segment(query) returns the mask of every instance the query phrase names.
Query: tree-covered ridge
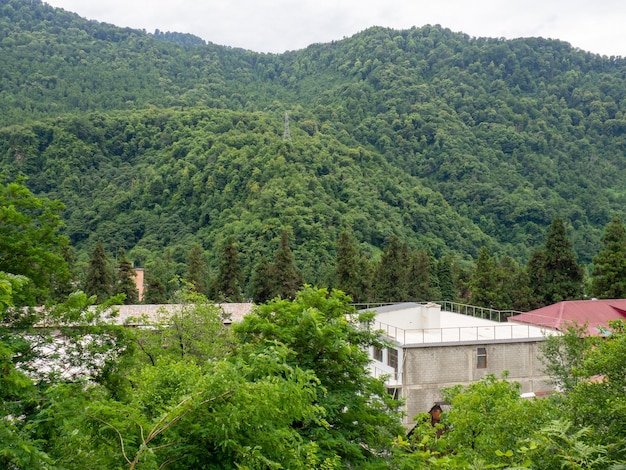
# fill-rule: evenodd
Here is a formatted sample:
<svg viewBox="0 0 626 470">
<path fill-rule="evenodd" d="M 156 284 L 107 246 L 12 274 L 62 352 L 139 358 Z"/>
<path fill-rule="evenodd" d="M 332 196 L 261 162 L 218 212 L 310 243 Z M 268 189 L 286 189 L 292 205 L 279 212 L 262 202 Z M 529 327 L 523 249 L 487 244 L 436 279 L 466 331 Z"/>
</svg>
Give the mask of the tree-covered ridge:
<svg viewBox="0 0 626 470">
<path fill-rule="evenodd" d="M 0 101 L 1 123 L 20 122 L 33 117 L 56 116 L 61 113 L 117 109 L 203 105 L 212 107 L 241 109 L 248 104 L 247 86 L 252 82 L 260 83 L 256 78 L 255 65 L 259 56 L 240 50 L 225 48 L 211 44 L 201 47 L 185 47 L 141 31 L 83 19 L 75 14 L 51 7 L 39 1 L 5 0 L 0 3 L 0 55 L 3 65 L 0 77 L 3 93 Z M 267 103 L 276 98 L 276 91 L 270 92 L 255 85 L 255 100 Z"/>
<path fill-rule="evenodd" d="M 239 240 L 247 241 L 246 228 L 270 221 L 268 227 L 282 226 L 270 235 L 275 241 L 284 227 L 294 229 L 296 257 L 308 264 L 321 258 L 297 247 L 303 239 L 316 246 L 315 254 L 333 246 L 342 227 L 351 224 L 364 248 L 380 250 L 389 234 L 396 234 L 415 248 L 429 248 L 438 256 L 448 251 L 475 258 L 481 245 L 525 264 L 533 249 L 543 241 L 550 222 L 558 215 L 565 221 L 579 260 L 590 263 L 601 245 L 602 229 L 614 216 L 624 218 L 626 175 L 624 164 L 624 59 L 598 56 L 574 49 L 565 42 L 535 38 L 512 40 L 473 38 L 435 25 L 401 31 L 375 27 L 343 40 L 278 55 L 257 53 L 210 44 L 186 46 L 160 40 L 143 32 L 85 20 L 37 1 L 1 1 L 0 59 L 5 66 L 1 70 L 0 118 L 6 126 L 51 116 L 57 120 L 4 129 L 4 158 L 20 160 L 24 146 L 41 162 L 50 158 L 50 126 L 76 124 L 77 128 L 58 154 L 87 169 L 94 165 L 88 160 L 113 155 L 105 176 L 81 174 L 82 194 L 92 191 L 105 180 L 117 189 L 132 183 L 119 164 L 143 165 L 139 182 L 152 178 L 151 196 L 137 199 L 138 187 L 127 193 L 128 202 L 93 208 L 76 196 L 60 194 L 56 168 L 44 184 L 37 166 L 20 165 L 34 190 L 66 202 L 72 243 L 79 247 L 95 232 L 111 233 L 111 253 L 122 245 L 140 264 L 149 255 L 131 251 L 142 220 L 157 217 L 164 234 L 173 233 L 168 227 L 186 226 L 183 234 L 165 235 L 142 248 L 201 242 L 205 249 L 245 226 Z M 195 128 L 194 115 L 227 108 L 247 116 L 236 129 L 216 126 L 206 128 L 226 148 L 201 146 L 203 127 Z M 261 134 L 282 135 L 279 118 L 288 109 L 298 138 L 288 144 Z M 211 172 L 195 178 L 206 186 L 184 181 L 187 170 L 195 174 L 194 167 Z M 345 204 L 368 209 L 345 221 Z M 266 128 L 246 125 L 260 115 L 273 121 Z M 437 213 L 417 209 L 427 201 L 444 209 Z M 251 196 L 256 184 L 264 184 L 263 197 Z M 120 118 L 113 110 L 144 110 Z M 230 206 L 251 197 L 244 211 Z M 345 189 L 344 179 L 353 181 L 358 190 Z M 250 152 L 263 160 L 248 166 Z M 316 267 L 312 280 L 321 278 L 324 268 Z M 175 125 L 179 110 L 189 114 Z M 11 162 L 3 172 L 18 171 Z M 235 155 L 246 162 L 233 164 Z M 141 214 L 124 212 L 129 206 Z M 325 163 L 330 155 L 337 166 Z M 340 162 L 334 155 L 350 156 Z"/>
<path fill-rule="evenodd" d="M 11 127 L 0 131 L 0 153 L 7 176 L 29 174 L 28 183 L 35 191 L 66 202 L 66 232 L 73 246 L 82 253 L 90 252 L 98 239 L 104 241 L 110 254 L 123 247 L 141 266 L 169 247 L 178 261 L 183 261 L 192 245 L 199 242 L 205 250 L 216 253 L 229 235 L 238 242 L 248 272 L 258 254 L 270 257 L 284 229 L 294 234 L 292 244 L 307 282 L 321 282 L 332 268 L 335 252 L 335 243 L 341 231 L 350 229 L 371 254 L 384 245 L 390 234 L 411 240 L 412 247 L 428 248 L 437 256 L 451 251 L 460 256 L 473 253 L 475 247 L 491 243 L 474 224 L 456 214 L 437 192 L 423 186 L 417 178 L 405 175 L 369 149 L 345 145 L 327 134 L 300 129 L 316 123 L 291 125 L 292 141 L 282 141 L 282 116 L 214 110 L 165 111 L 155 110 L 111 115 L 97 114 L 38 123 L 31 126 Z"/>
</svg>

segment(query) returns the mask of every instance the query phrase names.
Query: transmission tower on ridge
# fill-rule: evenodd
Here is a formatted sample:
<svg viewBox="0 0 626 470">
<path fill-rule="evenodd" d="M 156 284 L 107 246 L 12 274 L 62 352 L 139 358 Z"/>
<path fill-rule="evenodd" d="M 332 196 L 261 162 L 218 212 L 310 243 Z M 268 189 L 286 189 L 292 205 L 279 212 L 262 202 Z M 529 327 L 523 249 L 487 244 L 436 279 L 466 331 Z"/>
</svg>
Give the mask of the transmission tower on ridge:
<svg viewBox="0 0 626 470">
<path fill-rule="evenodd" d="M 283 141 L 291 141 L 291 137 L 289 127 L 289 119 L 288 112 L 285 112 L 285 119 L 284 128 Z"/>
</svg>

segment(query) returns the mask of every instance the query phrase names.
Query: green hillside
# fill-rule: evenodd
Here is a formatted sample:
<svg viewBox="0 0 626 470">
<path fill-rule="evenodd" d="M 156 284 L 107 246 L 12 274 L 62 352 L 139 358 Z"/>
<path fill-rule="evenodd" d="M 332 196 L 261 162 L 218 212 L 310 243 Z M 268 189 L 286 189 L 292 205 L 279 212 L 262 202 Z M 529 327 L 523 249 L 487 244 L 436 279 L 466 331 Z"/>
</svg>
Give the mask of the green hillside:
<svg viewBox="0 0 626 470">
<path fill-rule="evenodd" d="M 626 60 L 588 54 L 559 41 L 538 39 L 508 40 L 472 38 L 437 26 L 400 31 L 375 27 L 344 40 L 279 55 L 257 53 L 203 43 L 185 35 L 151 34 L 91 21 L 36 1 L 1 0 L 0 9 L 0 171 L 9 181 L 21 174 L 28 176 L 27 185 L 36 193 L 65 202 L 65 229 L 80 263 L 85 263 L 96 242 L 102 240 L 111 254 L 121 246 L 139 266 L 169 253 L 180 263 L 196 242 L 213 255 L 231 234 L 242 253 L 247 277 L 258 255 L 271 255 L 284 229 L 292 233 L 292 247 L 306 282 L 324 282 L 332 269 L 339 232 L 351 230 L 365 255 L 375 258 L 392 234 L 414 249 L 428 249 L 436 258 L 450 253 L 460 260 L 474 260 L 482 246 L 525 263 L 532 249 L 542 243 L 551 220 L 558 215 L 566 221 L 578 257 L 588 263 L 599 250 L 603 230 L 614 215 L 626 218 Z M 284 112 L 289 112 L 291 141 L 283 141 Z"/>
<path fill-rule="evenodd" d="M 186 111 L 151 110 L 104 115 L 94 114 L 39 123 L 30 126 L 10 127 L 0 131 L 0 151 L 12 169 L 7 175 L 29 174 L 28 184 L 34 191 L 65 202 L 66 232 L 78 252 L 90 251 L 97 240 L 103 240 L 111 252 L 122 246 L 141 265 L 170 246 L 176 259 L 184 260 L 189 248 L 199 241 L 206 250 L 217 249 L 229 234 L 236 238 L 249 268 L 256 254 L 271 254 L 283 229 L 293 233 L 296 254 L 308 280 L 320 282 L 334 261 L 336 241 L 340 232 L 348 229 L 371 250 L 383 246 L 392 233 L 440 256 L 450 250 L 472 257 L 482 244 L 495 245 L 472 222 L 456 213 L 439 194 L 358 143 L 347 144 L 321 132 L 308 133 L 294 125 L 290 127 L 292 141 L 283 141 L 283 116 L 222 110 L 193 110 Z"/>
</svg>

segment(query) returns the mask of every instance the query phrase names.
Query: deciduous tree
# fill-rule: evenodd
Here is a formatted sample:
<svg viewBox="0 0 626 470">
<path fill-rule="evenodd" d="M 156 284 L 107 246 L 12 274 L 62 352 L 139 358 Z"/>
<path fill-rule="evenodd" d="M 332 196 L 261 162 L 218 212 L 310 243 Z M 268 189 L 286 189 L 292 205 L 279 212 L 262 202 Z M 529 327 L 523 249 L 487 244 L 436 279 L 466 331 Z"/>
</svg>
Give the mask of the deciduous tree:
<svg viewBox="0 0 626 470">
<path fill-rule="evenodd" d="M 15 295 L 13 301 L 20 305 L 31 305 L 48 301 L 52 298 L 59 298 L 68 292 L 71 275 L 67 260 L 68 238 L 58 233 L 62 225 L 61 216 L 64 206 L 61 202 L 37 197 L 24 185 L 23 179 L 5 184 L 0 181 L 0 271 L 11 274 L 25 276 L 30 282 Z"/>
<path fill-rule="evenodd" d="M 361 327 L 362 323 L 372 319 L 370 314 L 358 315 L 349 304 L 349 298 L 340 291 L 304 287 L 293 301 L 283 299 L 270 302 L 257 308 L 240 323 L 233 325 L 235 335 L 240 345 L 246 345 L 251 354 L 258 354 L 273 343 L 285 344 L 293 354 L 289 356 L 289 363 L 300 368 L 313 371 L 319 382 L 316 393 L 317 403 L 323 411 L 322 418 L 325 423 L 311 421 L 299 424 L 297 428 L 305 441 L 314 440 L 320 447 L 322 456 L 330 458 L 339 454 L 345 467 L 363 468 L 376 462 L 382 466 L 393 439 L 401 432 L 399 417 L 400 403 L 389 395 L 381 381 L 370 376 L 368 369 L 369 358 L 366 351 L 373 344 L 380 344 L 377 335 Z"/>
</svg>

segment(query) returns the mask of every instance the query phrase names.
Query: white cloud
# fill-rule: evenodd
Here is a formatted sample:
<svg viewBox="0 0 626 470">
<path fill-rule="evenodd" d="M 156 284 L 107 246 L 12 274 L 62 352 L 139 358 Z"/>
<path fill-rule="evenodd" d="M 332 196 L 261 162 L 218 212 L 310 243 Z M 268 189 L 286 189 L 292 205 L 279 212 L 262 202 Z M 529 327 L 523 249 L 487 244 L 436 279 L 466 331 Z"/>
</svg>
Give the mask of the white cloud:
<svg viewBox="0 0 626 470">
<path fill-rule="evenodd" d="M 524 0 L 427 0 L 302 0 L 298 2 L 283 0 L 212 0 L 208 1 L 186 0 L 172 1 L 146 0 L 46 0 L 49 4 L 75 12 L 86 18 L 152 31 L 156 30 L 192 33 L 214 43 L 266 52 L 278 52 L 303 48 L 312 43 L 342 39 L 374 25 L 402 29 L 429 24 L 437 24 L 472 36 L 508 38 L 538 36 L 564 40 L 579 48 L 601 54 L 626 56 L 626 3 L 619 0 Z"/>
</svg>

